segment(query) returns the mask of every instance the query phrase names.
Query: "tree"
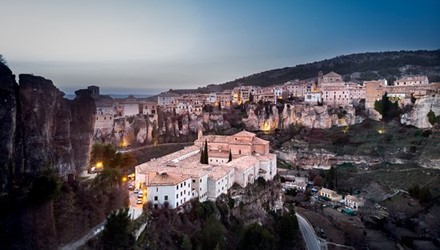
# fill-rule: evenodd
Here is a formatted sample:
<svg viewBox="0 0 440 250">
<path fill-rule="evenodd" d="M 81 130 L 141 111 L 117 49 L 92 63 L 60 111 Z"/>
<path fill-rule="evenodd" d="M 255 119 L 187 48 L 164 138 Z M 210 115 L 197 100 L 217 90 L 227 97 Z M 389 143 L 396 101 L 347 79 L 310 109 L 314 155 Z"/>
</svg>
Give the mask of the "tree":
<svg viewBox="0 0 440 250">
<path fill-rule="evenodd" d="M 200 151 L 201 152 L 200 157 L 200 163 L 203 164 L 204 164 L 204 151 L 202 147 Z"/>
<path fill-rule="evenodd" d="M 275 244 L 275 238 L 267 229 L 256 223 L 250 225 L 245 228 L 241 238 L 240 239 L 238 249 L 244 250 L 247 249 L 276 249 Z"/>
<path fill-rule="evenodd" d="M 413 93 L 412 92 L 410 99 L 412 104 L 415 104 L 416 100 L 416 99 Z"/>
<path fill-rule="evenodd" d="M 206 139 L 205 138 L 204 153 L 204 164 L 208 164 L 209 163 L 208 148 L 208 144 Z"/>
<path fill-rule="evenodd" d="M 39 176 L 35 178 L 31 185 L 29 194 L 29 198 L 31 202 L 36 203 L 43 203 L 49 200 L 53 199 L 60 193 L 61 185 L 59 178 L 52 170 L 47 170 Z"/>
<path fill-rule="evenodd" d="M 316 175 L 313 179 L 313 185 L 317 186 L 321 186 L 322 178 L 320 175 Z"/>
<path fill-rule="evenodd" d="M 254 97 L 251 92 L 249 95 L 249 103 L 253 103 L 254 101 Z"/>
<path fill-rule="evenodd" d="M 117 169 L 113 168 L 104 168 L 96 177 L 93 184 L 97 187 L 102 189 L 106 189 L 114 186 L 120 183 L 121 179 L 121 175 Z"/>
<path fill-rule="evenodd" d="M 436 123 L 440 123 L 440 115 L 438 116 L 436 116 L 434 112 L 433 112 L 431 108 L 430 110 L 427 114 L 428 120 L 431 125 L 434 125 Z"/>
<path fill-rule="evenodd" d="M 289 212 L 291 213 L 286 213 L 281 216 L 279 223 L 279 229 L 280 245 L 282 249 L 283 247 L 287 249 L 294 246 L 295 241 L 295 237 L 294 237 L 297 233 L 299 228 L 297 218 L 293 209 Z"/>
<path fill-rule="evenodd" d="M 232 153 L 230 149 L 229 153 L 229 157 L 228 162 L 232 161 Z"/>
<path fill-rule="evenodd" d="M 4 56 L 0 54 L 0 64 L 7 65 L 7 63 L 4 57 L 2 57 Z"/>
<path fill-rule="evenodd" d="M 332 166 L 328 172 L 326 178 L 328 188 L 332 189 L 337 188 L 337 170 L 336 168 Z"/>
<path fill-rule="evenodd" d="M 220 242 L 223 237 L 224 231 L 224 229 L 222 225 L 214 216 L 210 216 L 205 223 L 205 224 L 202 229 L 201 233 L 201 237 L 202 249 L 214 249 Z"/>
<path fill-rule="evenodd" d="M 135 155 L 132 153 L 124 153 L 122 156 L 122 163 L 121 167 L 124 168 L 131 168 L 137 165 L 137 161 Z"/>
<path fill-rule="evenodd" d="M 129 228 L 131 222 L 130 217 L 128 213 L 129 209 L 125 208 L 114 212 L 107 218 L 107 221 L 101 237 L 101 242 L 104 249 L 126 249 L 131 248 L 134 242 L 133 236 L 131 234 Z"/>
<path fill-rule="evenodd" d="M 399 107 L 397 102 L 391 102 L 388 97 L 387 93 L 385 93 L 382 97 L 382 99 L 378 101 L 375 101 L 374 106 L 375 110 L 377 111 L 382 115 L 382 119 L 385 121 L 389 121 L 395 118 L 399 118 L 400 112 Z"/>
<path fill-rule="evenodd" d="M 192 245 L 191 240 L 188 236 L 188 235 L 185 234 L 183 237 L 181 245 L 181 249 L 186 250 L 190 250 L 192 249 Z"/>
</svg>

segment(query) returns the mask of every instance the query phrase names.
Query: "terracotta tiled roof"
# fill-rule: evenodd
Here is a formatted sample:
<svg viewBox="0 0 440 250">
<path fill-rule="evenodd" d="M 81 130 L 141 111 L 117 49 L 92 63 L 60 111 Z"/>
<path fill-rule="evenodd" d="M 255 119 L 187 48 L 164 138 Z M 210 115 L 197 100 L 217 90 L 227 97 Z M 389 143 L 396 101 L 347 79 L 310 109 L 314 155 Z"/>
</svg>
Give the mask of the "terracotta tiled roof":
<svg viewBox="0 0 440 250">
<path fill-rule="evenodd" d="M 256 134 L 249 132 L 245 130 L 242 131 L 238 133 L 233 135 L 234 136 L 250 137 L 252 137 L 256 136 Z"/>
<path fill-rule="evenodd" d="M 171 173 L 163 172 L 157 174 L 149 181 L 148 186 L 165 186 L 176 185 L 186 180 L 190 179 L 190 177 L 186 175 L 177 174 Z"/>
<path fill-rule="evenodd" d="M 254 143 L 252 144 L 262 144 L 264 145 L 269 144 L 269 141 L 267 141 L 257 137 L 254 137 L 252 142 Z"/>
<path fill-rule="evenodd" d="M 176 93 L 167 91 L 167 92 L 160 93 L 159 96 L 160 97 L 180 97 L 180 95 Z"/>
<path fill-rule="evenodd" d="M 327 74 L 323 76 L 325 77 L 340 77 L 342 76 L 338 74 L 333 71 L 332 71 Z"/>
</svg>

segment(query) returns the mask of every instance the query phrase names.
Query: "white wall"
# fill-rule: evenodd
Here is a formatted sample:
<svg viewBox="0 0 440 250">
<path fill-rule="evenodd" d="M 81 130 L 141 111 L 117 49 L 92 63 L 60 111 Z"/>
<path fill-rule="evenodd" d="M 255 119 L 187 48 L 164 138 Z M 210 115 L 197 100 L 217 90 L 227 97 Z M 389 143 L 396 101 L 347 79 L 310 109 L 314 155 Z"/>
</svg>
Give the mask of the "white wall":
<svg viewBox="0 0 440 250">
<path fill-rule="evenodd" d="M 208 175 L 206 174 L 199 178 L 198 177 L 192 178 L 192 198 L 198 198 L 200 202 L 203 202 L 207 200 L 208 196 Z"/>
<path fill-rule="evenodd" d="M 147 197 L 149 203 L 150 201 L 153 205 L 157 204 L 160 208 L 166 202 L 168 202 L 170 208 L 175 208 L 187 202 L 192 198 L 191 191 L 191 179 L 188 179 L 178 184 L 171 186 L 149 186 L 147 189 Z M 168 198 L 167 200 L 164 198 Z"/>
<path fill-rule="evenodd" d="M 226 175 L 221 178 L 217 180 L 216 180 L 209 178 L 208 179 L 208 199 L 210 200 L 214 200 L 223 193 L 225 193 L 226 194 L 228 190 L 228 181 L 229 175 Z"/>
<path fill-rule="evenodd" d="M 123 104 L 124 108 L 124 116 L 133 116 L 139 114 L 139 104 Z"/>
<path fill-rule="evenodd" d="M 225 158 L 213 157 L 209 157 L 208 155 L 209 160 L 209 164 L 214 165 L 219 165 L 225 163 L 227 163 L 229 159 L 230 158 Z"/>
</svg>

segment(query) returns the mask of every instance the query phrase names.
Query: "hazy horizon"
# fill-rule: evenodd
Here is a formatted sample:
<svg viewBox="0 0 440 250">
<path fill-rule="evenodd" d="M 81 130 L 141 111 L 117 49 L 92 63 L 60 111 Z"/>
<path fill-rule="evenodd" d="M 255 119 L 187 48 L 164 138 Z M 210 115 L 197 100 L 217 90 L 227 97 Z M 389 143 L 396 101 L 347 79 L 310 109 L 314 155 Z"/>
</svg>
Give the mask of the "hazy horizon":
<svg viewBox="0 0 440 250">
<path fill-rule="evenodd" d="M 187 2 L 175 1 L 164 2 L 144 1 L 80 1 L 64 2 L 52 0 L 40 1 L 21 1 L 3 0 L 0 5 L 5 11 L 0 17 L 0 29 L 2 36 L 0 43 L 0 51 L 15 74 L 32 73 L 52 80 L 58 88 L 67 93 L 91 85 L 100 86 L 103 93 L 138 92 L 146 93 L 148 89 L 163 90 L 174 88 L 195 88 L 212 84 L 218 84 L 263 71 L 302 64 L 354 53 L 405 50 L 436 49 L 440 48 L 440 16 L 436 13 L 440 6 L 440 1 L 427 0 L 415 2 L 407 0 L 399 1 L 341 1 L 337 3 L 329 1 L 277 1 L 273 2 L 255 1 L 224 1 L 220 2 L 194 1 Z"/>
</svg>

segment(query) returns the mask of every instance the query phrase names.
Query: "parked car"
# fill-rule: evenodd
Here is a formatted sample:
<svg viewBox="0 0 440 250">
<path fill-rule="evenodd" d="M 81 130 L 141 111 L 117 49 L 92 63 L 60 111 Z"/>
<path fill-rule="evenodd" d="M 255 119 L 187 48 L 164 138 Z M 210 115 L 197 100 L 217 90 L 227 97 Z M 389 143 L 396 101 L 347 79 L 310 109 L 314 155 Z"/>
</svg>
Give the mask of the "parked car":
<svg viewBox="0 0 440 250">
<path fill-rule="evenodd" d="M 128 189 L 132 191 L 135 189 L 134 186 L 135 185 L 130 185 L 132 184 L 128 185 Z"/>
<path fill-rule="evenodd" d="M 140 189 L 135 189 L 134 192 L 136 194 L 138 194 L 140 191 Z"/>
<path fill-rule="evenodd" d="M 138 198 L 136 204 L 143 204 L 143 202 L 142 198 Z"/>
<path fill-rule="evenodd" d="M 141 192 L 139 192 L 137 196 L 139 198 L 143 198 L 143 193 Z"/>
</svg>

